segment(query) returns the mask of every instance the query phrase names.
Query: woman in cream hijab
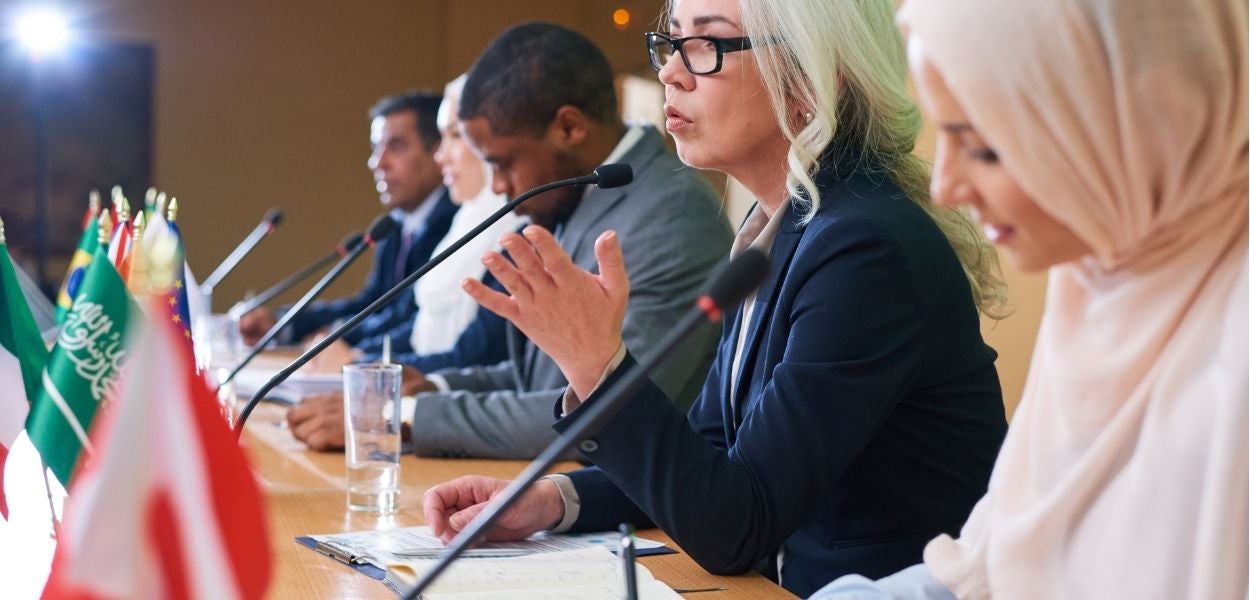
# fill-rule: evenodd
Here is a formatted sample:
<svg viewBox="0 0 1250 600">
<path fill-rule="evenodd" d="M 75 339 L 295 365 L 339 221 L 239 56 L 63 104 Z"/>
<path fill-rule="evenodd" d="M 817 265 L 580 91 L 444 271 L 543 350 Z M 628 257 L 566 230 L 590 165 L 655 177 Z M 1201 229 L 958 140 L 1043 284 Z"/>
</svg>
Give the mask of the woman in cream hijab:
<svg viewBox="0 0 1250 600">
<path fill-rule="evenodd" d="M 989 488 L 957 540 L 944 535 L 927 545 L 924 564 L 879 581 L 844 576 L 816 596 L 823 598 L 1247 598 L 1247 89 L 1247 8 L 1244 0 L 1051 0 L 1043 3 L 990 0 L 909 0 L 900 15 L 921 100 L 940 133 L 932 196 L 942 204 L 972 208 L 1002 252 L 1024 269 L 1050 268 L 1046 307 L 1026 388 L 996 465 Z"/>
<path fill-rule="evenodd" d="M 479 308 L 476 302 L 462 291 L 459 283 L 463 278 L 481 279 L 485 274 L 485 268 L 480 261 L 480 255 L 486 251 L 496 249 L 499 236 L 519 228 L 524 219 L 510 212 L 429 273 L 414 286 L 415 301 L 422 309 L 418 311 L 410 342 L 417 357 L 449 352 L 454 347 L 461 334 L 477 317 Z M 436 255 L 505 205 L 507 198 L 492 191 L 491 170 L 473 151 L 460 133 L 457 115 L 460 97 L 466 76 L 461 75 L 446 86 L 437 118 L 442 140 L 434 157 L 442 172 L 444 185 L 448 187 L 451 199 L 460 206 L 452 222 L 448 233 L 435 249 Z"/>
</svg>

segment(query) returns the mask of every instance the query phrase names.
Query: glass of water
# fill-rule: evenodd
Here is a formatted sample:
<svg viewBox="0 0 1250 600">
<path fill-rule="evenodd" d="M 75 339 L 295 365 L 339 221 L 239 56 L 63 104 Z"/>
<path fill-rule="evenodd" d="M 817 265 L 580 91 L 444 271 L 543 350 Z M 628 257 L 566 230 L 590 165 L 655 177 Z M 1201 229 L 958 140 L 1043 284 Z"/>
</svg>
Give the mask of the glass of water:
<svg viewBox="0 0 1250 600">
<path fill-rule="evenodd" d="M 227 315 L 198 315 L 192 322 L 192 334 L 197 367 L 201 372 L 219 368 L 232 369 L 242 358 L 244 347 L 237 320 Z"/>
<path fill-rule="evenodd" d="M 347 469 L 347 502 L 349 510 L 388 513 L 394 512 L 397 503 L 401 446 L 401 366 L 397 364 L 356 364 L 343 367 L 345 435 L 345 450 Z"/>
</svg>

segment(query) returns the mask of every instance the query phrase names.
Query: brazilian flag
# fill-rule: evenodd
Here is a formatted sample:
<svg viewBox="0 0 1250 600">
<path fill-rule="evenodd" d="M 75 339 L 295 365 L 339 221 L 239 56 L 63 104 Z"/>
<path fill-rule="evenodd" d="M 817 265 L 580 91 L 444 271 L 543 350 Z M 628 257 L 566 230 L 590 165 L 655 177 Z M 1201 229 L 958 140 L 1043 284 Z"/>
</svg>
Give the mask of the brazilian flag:
<svg viewBox="0 0 1250 600">
<path fill-rule="evenodd" d="M 99 227 L 96 218 L 88 218 L 76 250 L 71 259 L 67 273 L 57 297 L 56 317 L 58 324 L 62 323 L 70 310 L 81 286 L 86 269 L 99 246 Z"/>
</svg>

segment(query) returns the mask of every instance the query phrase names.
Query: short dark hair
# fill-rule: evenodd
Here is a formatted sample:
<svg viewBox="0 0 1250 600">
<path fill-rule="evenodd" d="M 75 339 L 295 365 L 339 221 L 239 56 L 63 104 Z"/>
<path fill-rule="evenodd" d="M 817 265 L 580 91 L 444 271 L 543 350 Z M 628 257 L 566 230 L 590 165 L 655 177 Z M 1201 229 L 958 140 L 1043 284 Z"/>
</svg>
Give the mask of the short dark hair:
<svg viewBox="0 0 1250 600">
<path fill-rule="evenodd" d="M 408 91 L 386 97 L 380 100 L 369 109 L 369 119 L 388 116 L 398 112 L 409 110 L 415 112 L 417 132 L 427 150 L 434 148 L 441 140 L 441 134 L 437 125 L 437 113 L 442 100 L 442 95 L 428 90 L 408 90 Z"/>
<path fill-rule="evenodd" d="M 612 70 L 603 52 L 590 40 L 578 32 L 551 23 L 531 22 L 517 25 L 500 34 L 486 49 L 469 71 L 460 99 L 459 116 L 461 121 L 484 116 L 495 134 L 510 135 L 520 132 L 540 133 L 553 119 L 559 107 L 570 104 L 598 123 L 612 123 L 619 119 Z"/>
</svg>

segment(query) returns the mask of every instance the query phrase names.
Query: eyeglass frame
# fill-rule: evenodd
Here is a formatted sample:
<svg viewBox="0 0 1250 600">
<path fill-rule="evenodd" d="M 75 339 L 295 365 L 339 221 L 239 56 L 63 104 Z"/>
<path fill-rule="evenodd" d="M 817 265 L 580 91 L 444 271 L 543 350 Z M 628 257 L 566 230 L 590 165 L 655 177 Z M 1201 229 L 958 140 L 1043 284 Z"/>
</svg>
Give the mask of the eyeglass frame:
<svg viewBox="0 0 1250 600">
<path fill-rule="evenodd" d="M 652 38 L 664 39 L 670 46 L 675 54 L 680 54 L 682 62 L 689 73 L 696 75 L 709 75 L 717 73 L 722 69 L 724 54 L 752 49 L 755 45 L 750 37 L 743 37 L 725 38 L 713 36 L 691 36 L 676 38 L 661 32 L 646 32 L 643 37 L 646 41 L 650 64 L 657 73 L 664 67 L 657 62 L 657 55 L 653 47 Z M 716 65 L 712 70 L 704 72 L 696 72 L 692 67 L 685 53 L 681 51 L 681 46 L 686 42 L 692 40 L 701 40 L 711 42 L 716 50 Z"/>
</svg>

